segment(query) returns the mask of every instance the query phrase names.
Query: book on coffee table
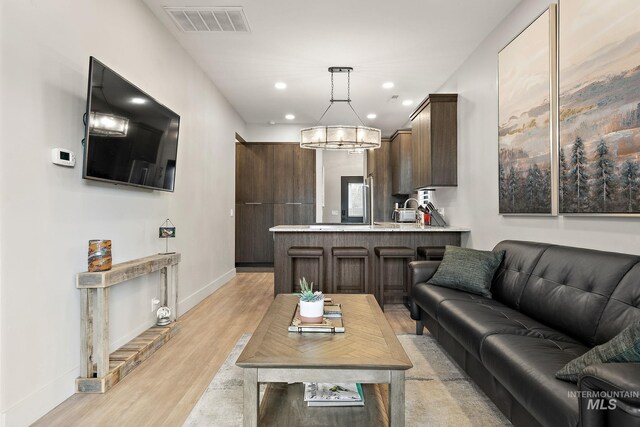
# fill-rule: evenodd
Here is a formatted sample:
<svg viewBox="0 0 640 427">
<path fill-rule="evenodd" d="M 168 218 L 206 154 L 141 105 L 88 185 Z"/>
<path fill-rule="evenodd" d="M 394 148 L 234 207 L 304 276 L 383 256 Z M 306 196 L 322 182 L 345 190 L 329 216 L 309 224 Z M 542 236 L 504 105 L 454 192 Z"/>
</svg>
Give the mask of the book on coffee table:
<svg viewBox="0 0 640 427">
<path fill-rule="evenodd" d="M 305 390 L 304 399 L 309 407 L 318 406 L 364 406 L 364 397 L 360 383 L 305 383 Z"/>
<path fill-rule="evenodd" d="M 331 318 L 337 318 L 342 317 L 342 309 L 341 304 L 329 304 L 325 303 L 324 308 L 324 317 Z"/>
<path fill-rule="evenodd" d="M 324 316 L 322 322 L 318 323 L 304 323 L 300 320 L 299 309 L 299 304 L 297 304 L 295 311 L 288 329 L 289 332 L 296 332 L 300 333 L 304 332 L 325 333 L 344 333 L 345 330 L 342 316 L 338 317 L 332 317 Z"/>
</svg>

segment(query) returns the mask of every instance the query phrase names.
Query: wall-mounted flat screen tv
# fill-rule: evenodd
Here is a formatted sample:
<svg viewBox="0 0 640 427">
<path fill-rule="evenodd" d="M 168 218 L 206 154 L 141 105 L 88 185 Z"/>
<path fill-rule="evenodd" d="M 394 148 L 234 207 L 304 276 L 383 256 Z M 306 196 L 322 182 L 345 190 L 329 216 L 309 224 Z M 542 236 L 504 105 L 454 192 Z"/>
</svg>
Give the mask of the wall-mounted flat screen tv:
<svg viewBox="0 0 640 427">
<path fill-rule="evenodd" d="M 90 61 L 84 152 L 83 178 L 88 179 L 168 191 L 174 190 L 180 117 L 96 59 L 91 56 Z"/>
</svg>

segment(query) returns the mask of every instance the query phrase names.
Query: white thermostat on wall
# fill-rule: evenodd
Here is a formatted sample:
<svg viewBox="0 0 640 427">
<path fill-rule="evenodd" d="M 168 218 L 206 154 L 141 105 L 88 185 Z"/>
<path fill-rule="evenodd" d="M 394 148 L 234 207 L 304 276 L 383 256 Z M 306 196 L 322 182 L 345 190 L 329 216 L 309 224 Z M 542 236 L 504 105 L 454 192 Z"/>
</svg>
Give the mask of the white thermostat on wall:
<svg viewBox="0 0 640 427">
<path fill-rule="evenodd" d="M 59 148 L 55 148 L 51 150 L 52 161 L 53 163 L 59 165 L 71 167 L 75 167 L 75 155 L 72 151 L 64 149 Z"/>
</svg>

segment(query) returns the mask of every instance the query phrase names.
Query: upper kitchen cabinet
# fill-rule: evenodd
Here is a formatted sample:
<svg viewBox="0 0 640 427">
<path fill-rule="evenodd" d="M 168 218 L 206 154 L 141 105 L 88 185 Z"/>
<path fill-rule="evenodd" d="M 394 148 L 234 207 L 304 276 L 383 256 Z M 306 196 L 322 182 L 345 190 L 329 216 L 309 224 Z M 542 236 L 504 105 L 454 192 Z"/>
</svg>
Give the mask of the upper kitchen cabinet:
<svg viewBox="0 0 640 427">
<path fill-rule="evenodd" d="M 413 193 L 412 178 L 412 165 L 411 160 L 412 156 L 411 139 L 411 129 L 403 129 L 396 132 L 391 138 L 391 167 L 392 193 L 394 196 L 407 195 Z"/>
<path fill-rule="evenodd" d="M 274 145 L 270 144 L 236 144 L 236 203 L 273 203 L 273 185 Z"/>
<path fill-rule="evenodd" d="M 412 189 L 419 189 L 427 187 L 448 186 L 457 186 L 457 94 L 430 94 L 421 104 L 411 117 L 412 125 L 411 148 L 412 154 Z"/>
<path fill-rule="evenodd" d="M 273 184 L 273 203 L 315 203 L 315 150 L 304 149 L 296 144 L 282 144 L 280 145 L 274 145 Z"/>
</svg>

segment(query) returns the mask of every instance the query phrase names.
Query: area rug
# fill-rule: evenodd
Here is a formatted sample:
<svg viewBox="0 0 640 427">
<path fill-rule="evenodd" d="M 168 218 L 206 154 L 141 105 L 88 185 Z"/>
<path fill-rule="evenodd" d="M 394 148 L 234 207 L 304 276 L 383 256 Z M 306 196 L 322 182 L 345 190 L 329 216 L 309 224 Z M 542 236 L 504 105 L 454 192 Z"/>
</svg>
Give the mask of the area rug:
<svg viewBox="0 0 640 427">
<path fill-rule="evenodd" d="M 512 425 L 464 372 L 460 370 L 441 348 L 434 338 L 426 333 L 422 336 L 410 335 L 398 335 L 398 338 L 412 362 L 413 368 L 406 372 L 406 393 L 405 410 L 406 426 L 414 427 L 423 426 L 507 426 Z M 250 338 L 250 334 L 245 334 L 239 340 L 190 414 L 184 425 L 189 427 L 208 426 L 234 427 L 242 425 L 243 393 L 243 369 L 236 367 L 235 362 Z"/>
</svg>

